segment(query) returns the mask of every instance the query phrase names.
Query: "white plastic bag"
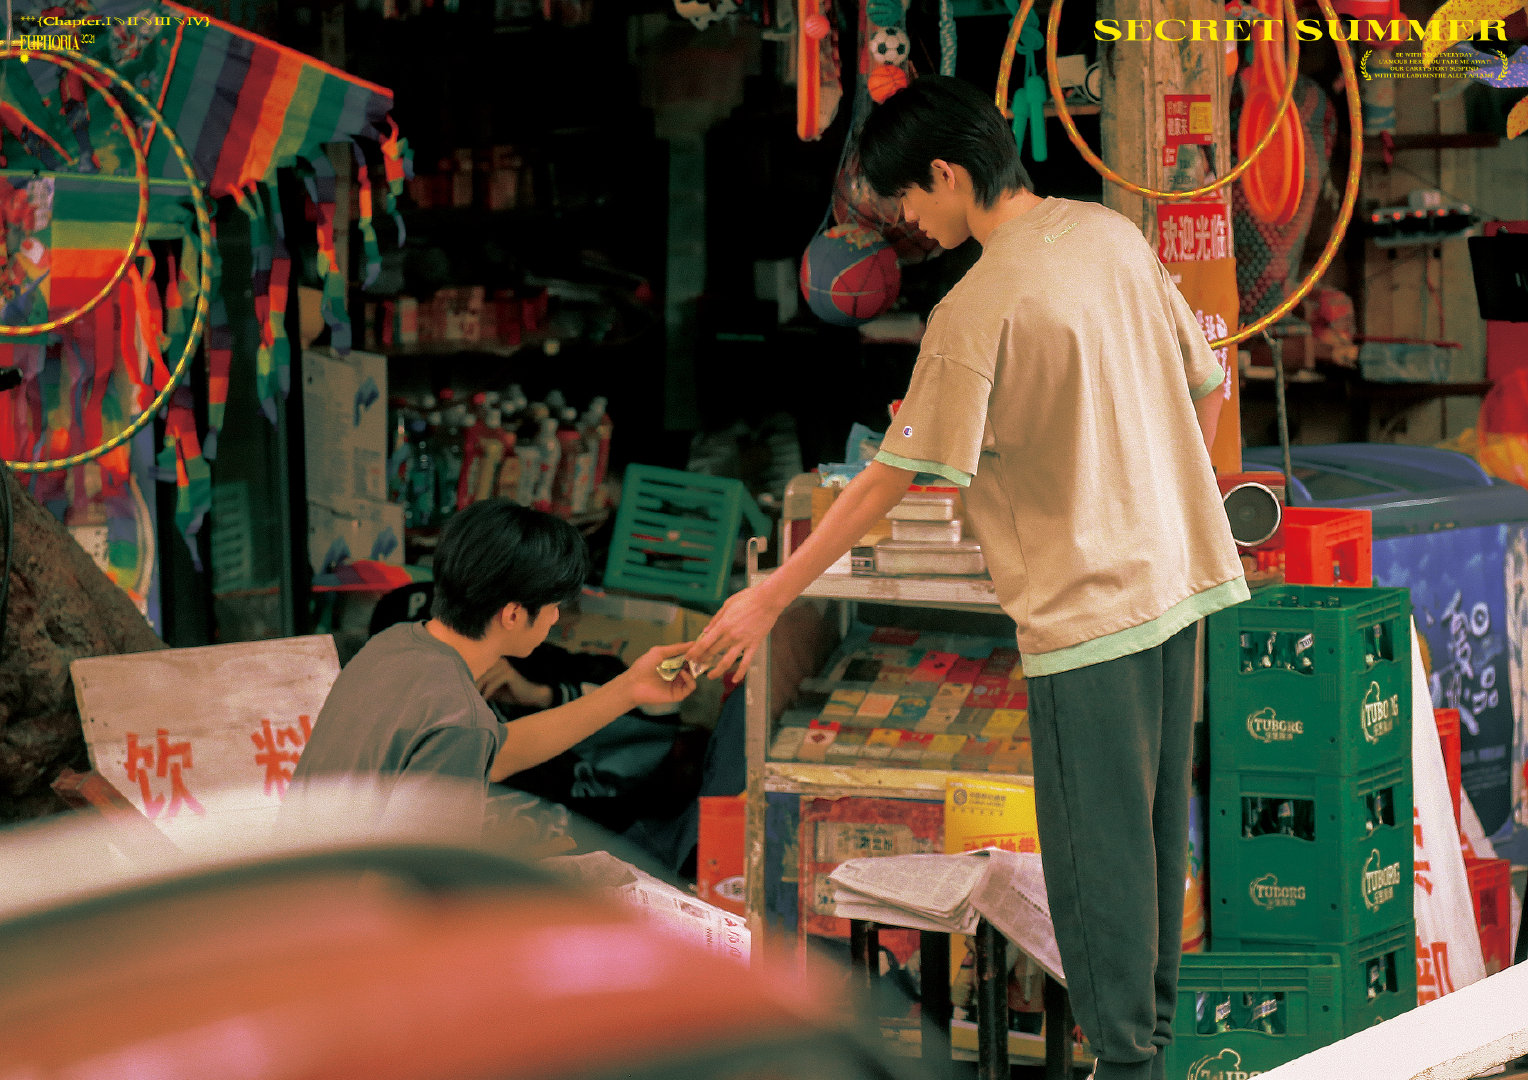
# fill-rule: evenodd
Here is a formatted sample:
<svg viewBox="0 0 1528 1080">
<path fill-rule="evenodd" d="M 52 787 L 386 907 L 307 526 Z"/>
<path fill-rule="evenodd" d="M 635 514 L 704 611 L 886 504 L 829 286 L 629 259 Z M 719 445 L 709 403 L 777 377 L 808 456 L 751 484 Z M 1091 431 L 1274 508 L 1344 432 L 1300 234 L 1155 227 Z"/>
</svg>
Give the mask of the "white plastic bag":
<svg viewBox="0 0 1528 1080">
<path fill-rule="evenodd" d="M 1414 866 L 1418 1002 L 1424 1003 L 1485 978 L 1484 963 L 1452 807 L 1452 797 L 1446 774 L 1425 670 L 1421 658 L 1416 627 L 1412 625 L 1413 704 Z"/>
</svg>

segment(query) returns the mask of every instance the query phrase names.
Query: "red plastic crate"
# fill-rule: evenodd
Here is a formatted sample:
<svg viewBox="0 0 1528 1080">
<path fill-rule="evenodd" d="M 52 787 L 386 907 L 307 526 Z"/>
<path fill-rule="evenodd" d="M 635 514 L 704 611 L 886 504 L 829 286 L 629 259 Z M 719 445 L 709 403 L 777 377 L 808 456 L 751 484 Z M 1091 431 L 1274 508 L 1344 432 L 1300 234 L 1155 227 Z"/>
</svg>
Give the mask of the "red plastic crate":
<svg viewBox="0 0 1528 1080">
<path fill-rule="evenodd" d="M 1284 553 L 1283 558 L 1286 583 L 1367 587 L 1372 586 L 1372 530 L 1371 511 L 1365 510 L 1317 508 L 1313 507 L 1285 507 L 1283 522 Z"/>
<path fill-rule="evenodd" d="M 1511 865 L 1508 859 L 1481 859 L 1466 857 L 1464 861 L 1469 882 L 1487 975 L 1495 974 L 1512 964 L 1511 919 Z"/>
<path fill-rule="evenodd" d="M 1458 708 L 1436 708 L 1433 713 L 1443 753 L 1443 758 L 1451 793 L 1452 805 L 1457 828 L 1460 824 L 1461 770 L 1460 714 Z"/>
</svg>

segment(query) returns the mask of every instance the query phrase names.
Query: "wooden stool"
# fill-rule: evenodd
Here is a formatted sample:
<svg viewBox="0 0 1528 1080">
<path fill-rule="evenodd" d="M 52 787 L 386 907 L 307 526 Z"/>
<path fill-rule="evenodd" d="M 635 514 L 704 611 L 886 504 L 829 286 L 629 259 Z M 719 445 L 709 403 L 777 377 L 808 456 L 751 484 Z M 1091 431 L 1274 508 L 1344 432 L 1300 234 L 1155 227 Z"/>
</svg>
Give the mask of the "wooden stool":
<svg viewBox="0 0 1528 1080">
<path fill-rule="evenodd" d="M 984 918 L 978 922 L 974 938 L 976 970 L 975 998 L 979 1080 L 1009 1080 L 1006 940 Z M 952 1012 L 949 981 L 950 955 L 949 934 L 920 930 L 921 996 L 921 1058 L 930 1075 L 941 1078 L 950 1075 L 950 1025 Z M 1071 1034 L 1073 1023 L 1067 991 L 1050 976 L 1045 977 L 1045 1080 L 1070 1080 L 1073 1056 Z M 850 920 L 851 962 L 869 990 L 879 976 L 878 926 L 894 924 Z"/>
</svg>

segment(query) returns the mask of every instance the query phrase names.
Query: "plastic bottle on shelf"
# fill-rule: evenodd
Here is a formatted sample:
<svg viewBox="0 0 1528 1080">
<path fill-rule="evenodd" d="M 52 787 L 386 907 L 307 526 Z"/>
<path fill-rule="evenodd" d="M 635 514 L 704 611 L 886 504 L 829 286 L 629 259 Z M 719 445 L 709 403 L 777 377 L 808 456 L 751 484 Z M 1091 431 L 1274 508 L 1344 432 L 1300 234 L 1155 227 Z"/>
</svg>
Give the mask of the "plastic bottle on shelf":
<svg viewBox="0 0 1528 1080">
<path fill-rule="evenodd" d="M 455 513 L 458 484 L 464 461 L 465 407 L 453 404 L 443 411 L 439 420 L 435 422 L 436 434 L 435 464 L 437 471 L 437 521 L 442 524 Z"/>
<path fill-rule="evenodd" d="M 463 463 L 456 490 L 456 503 L 458 510 L 497 493 L 499 473 L 506 456 L 513 444 L 513 436 L 503 430 L 498 403 L 488 404 L 486 395 L 478 395 L 485 399 L 480 403 L 483 415 L 465 431 Z"/>
<path fill-rule="evenodd" d="M 416 417 L 408 422 L 411 446 L 408 470 L 408 485 L 404 504 L 406 528 L 422 528 L 436 524 L 438 504 L 436 484 L 437 477 L 429 423 L 427 417 Z"/>
<path fill-rule="evenodd" d="M 592 457 L 587 455 L 576 409 L 565 406 L 555 433 L 559 444 L 559 463 L 554 482 L 552 501 L 554 511 L 565 518 L 587 509 L 590 475 L 592 471 Z"/>
<path fill-rule="evenodd" d="M 404 502 L 407 494 L 412 446 L 409 425 L 416 415 L 405 398 L 395 398 L 390 401 L 391 415 L 389 453 L 387 465 L 387 497 L 390 502 L 400 504 Z"/>
<path fill-rule="evenodd" d="M 558 425 L 556 420 L 549 416 L 540 420 L 540 426 L 535 442 L 538 453 L 535 481 L 531 496 L 531 506 L 535 509 L 549 512 L 552 508 L 555 482 L 560 462 L 561 446 L 558 436 Z"/>
<path fill-rule="evenodd" d="M 603 484 L 607 473 L 611 438 L 614 425 L 608 413 L 608 401 L 602 396 L 593 399 L 581 422 L 586 444 L 593 452 L 593 463 L 589 482 L 591 501 Z"/>
</svg>

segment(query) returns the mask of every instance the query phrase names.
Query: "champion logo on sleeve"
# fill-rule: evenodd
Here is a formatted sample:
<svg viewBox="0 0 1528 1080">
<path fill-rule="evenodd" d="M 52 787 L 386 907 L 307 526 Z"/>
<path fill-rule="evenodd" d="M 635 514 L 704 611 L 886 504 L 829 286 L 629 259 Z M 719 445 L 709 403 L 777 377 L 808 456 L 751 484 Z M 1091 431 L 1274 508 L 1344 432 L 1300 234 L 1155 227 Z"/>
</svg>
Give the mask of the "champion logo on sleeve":
<svg viewBox="0 0 1528 1080">
<path fill-rule="evenodd" d="M 1054 235 L 1047 234 L 1044 238 L 1047 243 L 1054 243 L 1076 228 L 1079 223 L 1073 222 Z"/>
<path fill-rule="evenodd" d="M 902 431 L 903 437 L 909 437 L 913 434 L 913 430 L 912 426 L 905 426 Z"/>
</svg>

